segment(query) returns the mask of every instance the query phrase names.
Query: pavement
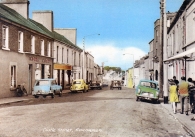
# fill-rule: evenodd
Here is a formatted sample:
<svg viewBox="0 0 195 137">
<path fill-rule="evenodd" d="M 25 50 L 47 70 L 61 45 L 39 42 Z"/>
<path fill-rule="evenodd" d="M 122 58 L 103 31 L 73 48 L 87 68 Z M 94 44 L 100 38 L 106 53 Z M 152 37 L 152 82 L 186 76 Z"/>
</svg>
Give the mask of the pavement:
<svg viewBox="0 0 195 137">
<path fill-rule="evenodd" d="M 175 118 L 183 127 L 189 135 L 189 136 L 194 137 L 195 137 L 195 121 L 191 121 L 191 118 L 195 116 L 195 114 L 192 114 L 190 110 L 188 114 L 188 116 L 184 113 L 185 114 L 180 114 L 180 110 L 178 108 L 180 107 L 180 103 L 177 103 L 177 113 L 175 114 L 174 115 L 172 107 L 170 103 L 168 104 L 164 104 L 164 102 L 162 102 L 161 105 L 164 109 L 166 109 L 169 114 L 170 115 L 174 117 L 172 118 Z"/>
<path fill-rule="evenodd" d="M 188 116 L 185 115 L 187 114 L 180 114 L 180 113 L 179 109 L 176 114 L 174 114 L 172 108 L 171 104 L 164 104 L 164 103 L 162 100 L 160 105 L 166 110 L 169 115 L 170 115 L 180 123 L 181 125 L 191 137 L 195 137 L 195 121 L 191 121 L 191 119 L 195 114 L 192 114 L 190 111 Z M 31 95 L 27 95 L 29 96 L 18 97 L 14 97 L 4 98 L 0 99 L 0 105 L 9 104 L 13 103 L 20 102 L 32 99 L 35 98 Z M 71 91 L 67 90 L 63 90 L 63 94 L 65 94 Z M 179 102 L 177 106 L 179 107 L 180 103 L 179 105 Z"/>
</svg>

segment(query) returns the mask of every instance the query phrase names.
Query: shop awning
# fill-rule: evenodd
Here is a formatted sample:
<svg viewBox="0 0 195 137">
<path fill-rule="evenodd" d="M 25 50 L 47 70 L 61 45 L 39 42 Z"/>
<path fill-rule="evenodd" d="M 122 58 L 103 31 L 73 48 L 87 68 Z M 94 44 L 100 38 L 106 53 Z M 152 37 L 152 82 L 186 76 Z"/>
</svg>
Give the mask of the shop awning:
<svg viewBox="0 0 195 137">
<path fill-rule="evenodd" d="M 175 60 L 179 59 L 183 59 L 190 58 L 190 55 L 188 55 L 195 52 L 195 47 L 193 48 L 178 54 L 168 59 L 164 60 L 164 62 Z"/>
</svg>

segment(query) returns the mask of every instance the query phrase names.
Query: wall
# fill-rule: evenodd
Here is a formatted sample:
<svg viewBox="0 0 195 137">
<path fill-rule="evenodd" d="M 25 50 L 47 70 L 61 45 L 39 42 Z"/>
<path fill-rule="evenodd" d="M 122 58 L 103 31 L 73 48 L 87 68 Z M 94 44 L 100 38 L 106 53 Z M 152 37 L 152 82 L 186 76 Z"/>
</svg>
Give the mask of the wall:
<svg viewBox="0 0 195 137">
<path fill-rule="evenodd" d="M 77 29 L 73 28 L 54 28 L 54 31 L 64 36 L 65 37 L 74 44 L 77 45 Z"/>
</svg>

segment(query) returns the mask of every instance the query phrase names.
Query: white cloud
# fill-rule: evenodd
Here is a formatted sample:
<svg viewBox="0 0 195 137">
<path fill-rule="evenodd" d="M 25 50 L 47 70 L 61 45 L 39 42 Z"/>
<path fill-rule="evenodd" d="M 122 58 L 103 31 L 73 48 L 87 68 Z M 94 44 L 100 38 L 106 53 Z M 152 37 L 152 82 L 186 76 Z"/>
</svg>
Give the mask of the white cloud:
<svg viewBox="0 0 195 137">
<path fill-rule="evenodd" d="M 85 50 L 89 52 L 94 56 L 94 62 L 99 65 L 103 65 L 102 64 L 103 61 L 105 66 L 121 67 L 123 70 L 128 68 L 132 67 L 133 63 L 133 56 L 135 61 L 146 55 L 147 53 L 136 47 L 132 47 L 120 48 L 113 45 L 115 44 L 104 44 L 106 45 L 87 46 L 90 47 Z M 123 55 L 124 54 L 126 55 Z"/>
</svg>

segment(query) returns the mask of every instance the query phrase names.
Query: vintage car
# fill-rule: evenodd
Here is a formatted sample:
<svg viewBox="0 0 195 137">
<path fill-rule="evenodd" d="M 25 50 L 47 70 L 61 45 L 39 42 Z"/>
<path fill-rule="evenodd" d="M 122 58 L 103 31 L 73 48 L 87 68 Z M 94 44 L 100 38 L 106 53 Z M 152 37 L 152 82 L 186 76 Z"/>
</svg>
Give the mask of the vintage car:
<svg viewBox="0 0 195 137">
<path fill-rule="evenodd" d="M 70 88 L 71 93 L 72 92 L 76 92 L 80 91 L 84 92 L 88 92 L 88 88 L 89 89 L 87 84 L 86 83 L 83 79 L 76 79 L 75 81 L 74 79 Z"/>
<path fill-rule="evenodd" d="M 120 80 L 112 80 L 111 82 L 110 89 L 113 90 L 114 88 L 118 88 L 118 90 L 121 90 L 122 89 L 122 85 Z"/>
<path fill-rule="evenodd" d="M 93 89 L 97 89 L 101 90 L 102 89 L 102 85 L 100 81 L 95 81 L 97 82 L 90 82 L 89 87 L 89 88 L 93 90 Z"/>
<path fill-rule="evenodd" d="M 136 88 L 136 100 L 137 102 L 140 98 L 141 100 L 143 99 L 152 100 L 153 102 L 156 101 L 154 102 L 159 102 L 159 87 L 158 82 L 149 80 L 140 80 L 140 81 L 137 87 Z"/>
<path fill-rule="evenodd" d="M 60 96 L 62 96 L 62 86 L 58 85 L 57 84 L 55 79 L 39 79 L 41 80 L 36 80 L 35 84 L 33 88 L 32 95 L 36 98 L 40 97 L 38 96 L 43 96 L 45 98 L 47 96 L 51 96 L 53 99 L 55 94 L 56 94 Z"/>
</svg>

